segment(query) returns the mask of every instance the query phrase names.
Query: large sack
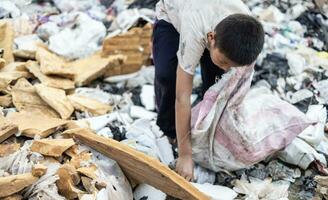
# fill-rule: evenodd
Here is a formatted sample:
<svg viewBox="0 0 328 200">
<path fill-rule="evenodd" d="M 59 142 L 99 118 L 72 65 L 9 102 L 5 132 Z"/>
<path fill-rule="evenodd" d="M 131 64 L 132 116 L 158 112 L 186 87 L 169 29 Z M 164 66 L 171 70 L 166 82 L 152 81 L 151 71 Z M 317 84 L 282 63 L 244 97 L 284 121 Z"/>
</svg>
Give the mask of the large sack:
<svg viewBox="0 0 328 200">
<path fill-rule="evenodd" d="M 247 67 L 231 68 L 222 78 L 219 82 L 212 86 L 206 93 L 203 100 L 192 111 L 192 129 L 191 134 L 194 160 L 204 167 L 217 171 L 224 169 L 232 171 L 250 166 L 264 159 L 269 155 L 283 148 L 292 142 L 292 140 L 313 122 L 307 119 L 305 115 L 294 106 L 286 102 L 271 94 L 270 90 L 263 88 L 255 88 L 250 90 L 251 82 L 254 70 L 252 65 Z"/>
</svg>

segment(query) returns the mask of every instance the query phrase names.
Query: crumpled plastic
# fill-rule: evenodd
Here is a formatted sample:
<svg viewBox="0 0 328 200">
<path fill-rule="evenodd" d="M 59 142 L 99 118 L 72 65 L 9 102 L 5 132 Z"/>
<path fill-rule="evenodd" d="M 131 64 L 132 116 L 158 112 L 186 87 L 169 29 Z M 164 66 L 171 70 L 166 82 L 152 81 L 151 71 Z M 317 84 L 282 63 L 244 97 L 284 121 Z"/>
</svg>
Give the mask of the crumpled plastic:
<svg viewBox="0 0 328 200">
<path fill-rule="evenodd" d="M 207 183 L 203 184 L 193 183 L 191 184 L 196 187 L 198 190 L 202 192 L 208 196 L 213 200 L 232 200 L 236 198 L 237 197 L 237 193 L 231 189 L 230 188 L 218 185 L 214 185 Z"/>
<path fill-rule="evenodd" d="M 245 194 L 246 196 L 245 200 L 258 200 L 262 199 L 269 200 L 288 200 L 288 190 L 290 183 L 287 181 L 280 181 L 272 182 L 271 179 L 261 180 L 255 178 L 249 177 L 250 181 L 244 176 L 239 180 L 237 180 L 233 189 L 237 192 L 241 194 Z"/>
<path fill-rule="evenodd" d="M 65 28 L 58 33 L 50 36 L 49 41 L 49 49 L 54 52 L 70 60 L 75 59 L 87 57 L 96 51 L 100 49 L 101 40 L 102 41 L 106 34 L 106 30 L 105 26 L 101 22 L 94 20 L 84 13 L 78 12 L 73 12 L 68 14 L 76 17 L 75 25 L 74 28 L 68 27 Z"/>
<path fill-rule="evenodd" d="M 143 183 L 138 185 L 134 192 L 134 199 L 137 200 L 142 200 L 146 198 L 148 200 L 165 200 L 167 195 L 159 190 L 149 185 Z"/>
</svg>

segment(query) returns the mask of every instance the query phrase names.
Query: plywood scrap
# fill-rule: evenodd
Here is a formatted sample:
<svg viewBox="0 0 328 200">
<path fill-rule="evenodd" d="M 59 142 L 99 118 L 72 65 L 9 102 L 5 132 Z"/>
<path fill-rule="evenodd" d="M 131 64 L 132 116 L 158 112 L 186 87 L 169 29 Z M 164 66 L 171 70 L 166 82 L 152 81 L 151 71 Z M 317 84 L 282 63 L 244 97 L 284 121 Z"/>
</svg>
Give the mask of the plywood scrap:
<svg viewBox="0 0 328 200">
<path fill-rule="evenodd" d="M 36 59 L 40 64 L 40 69 L 43 74 L 48 75 L 56 75 L 72 79 L 74 78 L 74 73 L 71 68 L 67 67 L 67 62 L 62 58 L 51 52 L 43 47 L 38 47 L 36 53 Z"/>
<path fill-rule="evenodd" d="M 0 157 L 4 157 L 9 155 L 19 150 L 20 148 L 20 144 L 18 143 L 11 143 L 9 144 L 0 144 Z"/>
<path fill-rule="evenodd" d="M 88 193 L 92 193 L 97 191 L 97 187 L 96 189 L 94 182 L 93 184 L 93 179 L 92 179 L 88 177 L 82 176 L 81 179 L 82 184 L 85 189 Z"/>
<path fill-rule="evenodd" d="M 74 108 L 69 100 L 66 96 L 66 94 L 64 90 L 59 89 L 45 86 L 46 85 L 40 84 L 35 85 L 35 86 L 37 94 L 50 106 L 59 113 L 62 119 L 67 119 L 71 116 L 74 111 Z"/>
<path fill-rule="evenodd" d="M 13 175 L 5 177 L 0 177 L 0 197 L 6 197 L 10 195 L 14 194 L 20 191 L 36 182 L 39 179 L 31 174 L 33 173 L 24 173 L 26 174 Z"/>
<path fill-rule="evenodd" d="M 17 71 L 28 72 L 25 65 L 27 63 L 23 62 L 13 62 L 11 63 L 10 63 L 4 66 L 0 71 L 0 72 L 4 72 Z"/>
<path fill-rule="evenodd" d="M 75 177 L 74 167 L 71 166 L 67 164 L 65 164 L 60 168 L 58 169 L 57 174 L 59 176 L 59 180 L 57 180 L 56 184 L 58 188 L 59 193 L 64 196 L 68 199 L 74 199 L 78 197 L 80 195 L 84 193 L 84 192 L 75 187 L 76 184 L 78 184 L 76 180 L 74 183 L 74 175 Z"/>
<path fill-rule="evenodd" d="M 58 157 L 62 155 L 64 151 L 65 151 L 76 143 L 71 139 L 42 139 L 40 140 L 35 140 L 31 146 L 31 151 L 40 153 L 40 154 L 48 156 Z"/>
<path fill-rule="evenodd" d="M 10 63 L 14 61 L 13 50 L 14 32 L 14 30 L 11 24 L 8 20 L 0 20 L 0 48 L 4 49 L 3 59 L 4 58 L 6 62 L 6 63 Z"/>
<path fill-rule="evenodd" d="M 18 194 L 14 194 L 12 195 L 11 195 L 1 199 L 2 200 L 22 200 L 23 198 L 24 197 Z"/>
<path fill-rule="evenodd" d="M 65 135 L 71 135 L 78 140 L 117 162 L 123 170 L 127 176 L 129 176 L 141 183 L 146 183 L 172 196 L 180 199 L 197 200 L 207 200 L 210 198 L 198 190 L 191 184 L 159 161 L 133 149 L 124 144 L 121 143 L 114 140 L 102 137 L 95 134 L 88 129 L 73 129 L 65 131 Z"/>
<path fill-rule="evenodd" d="M 18 112 L 16 113 L 9 113 L 7 117 L 6 117 L 9 121 L 18 126 L 19 130 L 25 136 L 34 138 L 35 135 L 37 135 L 41 137 L 41 138 L 46 137 L 53 133 L 59 128 L 67 123 L 66 121 L 61 119 L 48 117 L 41 114 L 36 113 L 22 112 Z"/>
<path fill-rule="evenodd" d="M 96 116 L 103 115 L 111 111 L 112 109 L 112 107 L 108 105 L 98 101 L 94 99 L 83 96 L 78 95 L 76 94 L 72 94 L 74 95 L 69 95 L 68 97 L 72 104 L 74 108 L 81 111 L 88 112 L 93 115 Z"/>
<path fill-rule="evenodd" d="M 8 107 L 12 105 L 12 98 L 10 94 L 5 94 L 7 95 L 0 96 L 0 106 L 3 107 Z"/>
<path fill-rule="evenodd" d="M 38 63 L 33 61 L 28 61 L 26 64 L 27 69 L 44 84 L 50 87 L 52 87 L 62 89 L 73 89 L 74 87 L 74 83 L 72 80 L 56 76 L 48 76 L 42 73 L 40 69 L 40 67 Z"/>
<path fill-rule="evenodd" d="M 13 87 L 11 92 L 12 98 L 13 103 L 18 111 L 24 111 L 28 112 L 39 113 L 45 116 L 57 118 L 60 115 L 44 101 L 40 98 L 40 97 L 36 92 L 35 88 L 25 79 L 19 79 Z"/>
<path fill-rule="evenodd" d="M 32 175 L 38 177 L 40 177 L 44 175 L 47 171 L 47 167 L 45 165 L 41 164 L 37 164 L 33 166 L 32 169 Z"/>
<path fill-rule="evenodd" d="M 92 164 L 90 166 L 86 167 L 81 167 L 77 169 L 77 173 L 78 172 L 90 178 L 95 179 L 96 179 L 97 176 L 96 175 L 97 168 L 96 165 Z"/>
<path fill-rule="evenodd" d="M 14 124 L 9 121 L 5 118 L 1 117 L 0 120 L 0 143 L 1 143 L 11 136 L 17 133 L 18 132 L 18 128 L 17 125 Z"/>
<path fill-rule="evenodd" d="M 111 67 L 111 64 L 124 59 L 124 57 L 120 55 L 110 56 L 104 58 L 99 54 L 95 54 L 91 56 L 86 58 L 77 60 L 73 62 L 69 63 L 69 66 L 75 74 L 75 83 L 77 86 L 81 86 L 89 84 L 92 81 L 104 75 L 107 69 Z"/>
</svg>

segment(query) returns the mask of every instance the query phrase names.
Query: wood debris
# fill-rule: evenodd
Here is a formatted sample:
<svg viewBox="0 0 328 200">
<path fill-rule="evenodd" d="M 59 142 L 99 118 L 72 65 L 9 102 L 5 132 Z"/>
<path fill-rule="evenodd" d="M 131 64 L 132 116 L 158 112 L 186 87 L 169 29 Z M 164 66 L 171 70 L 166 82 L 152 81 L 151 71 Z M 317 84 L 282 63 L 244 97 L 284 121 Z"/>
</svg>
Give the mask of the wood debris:
<svg viewBox="0 0 328 200">
<path fill-rule="evenodd" d="M 40 177 L 44 175 L 47 171 L 47 167 L 45 165 L 41 164 L 37 164 L 33 166 L 32 171 L 32 175 L 38 177 Z"/>
<path fill-rule="evenodd" d="M 94 183 L 91 182 L 94 180 L 88 177 L 82 176 L 81 179 L 82 184 L 84 188 L 85 188 L 88 193 L 92 193 L 96 191 L 97 191 L 97 189 Z"/>
<path fill-rule="evenodd" d="M 61 156 L 65 150 L 66 151 L 69 148 L 75 144 L 73 140 L 74 139 L 42 139 L 40 140 L 35 140 L 32 145 L 31 147 L 31 151 L 37 152 L 43 155 L 57 157 Z"/>
<path fill-rule="evenodd" d="M 35 113 L 21 112 L 17 112 L 19 113 L 9 113 L 7 117 L 6 117 L 9 121 L 18 126 L 19 131 L 21 131 L 22 135 L 33 138 L 36 134 L 42 138 L 46 137 L 55 132 L 59 127 L 63 126 L 66 122 L 66 121 L 61 119 L 48 117 L 41 114 Z"/>
<path fill-rule="evenodd" d="M 25 79 L 19 79 L 13 88 L 11 92 L 12 98 L 13 103 L 18 111 L 23 111 L 35 113 L 39 113 L 45 116 L 50 117 L 58 118 L 59 114 L 44 101 L 40 98 L 40 97 L 36 92 L 35 88 Z"/>
<path fill-rule="evenodd" d="M 8 107 L 12 105 L 12 96 L 9 94 L 5 94 L 7 95 L 0 96 L 0 106 L 3 107 Z"/>
<path fill-rule="evenodd" d="M 11 195 L 1 199 L 2 200 L 20 200 L 24 198 L 20 195 L 18 194 L 14 194 L 12 195 Z"/>
<path fill-rule="evenodd" d="M 0 48 L 3 48 L 4 50 L 3 58 L 5 59 L 6 63 L 10 63 L 14 61 L 13 50 L 14 31 L 12 26 L 9 20 L 1 20 L 0 23 Z"/>
<path fill-rule="evenodd" d="M 81 162 L 88 161 L 90 161 L 92 156 L 92 154 L 88 152 L 84 151 L 80 153 L 76 156 L 73 156 L 69 163 L 70 164 L 76 168 L 80 168 L 81 166 Z"/>
<path fill-rule="evenodd" d="M 24 78 L 28 78 L 31 77 L 30 73 L 21 71 L 12 71 L 10 72 L 0 72 L 0 90 L 7 90 L 10 83 L 12 83 L 14 81 L 24 77 Z"/>
<path fill-rule="evenodd" d="M 69 100 L 66 96 L 66 94 L 64 90 L 59 89 L 45 86 L 46 85 L 41 84 L 37 84 L 36 86 L 35 84 L 36 91 L 41 98 L 50 106 L 59 113 L 62 119 L 67 119 L 71 116 L 74 111 L 74 108 Z"/>
<path fill-rule="evenodd" d="M 112 63 L 116 64 L 115 63 L 124 59 L 125 58 L 120 55 L 113 56 L 109 56 L 104 58 L 99 54 L 94 54 L 92 56 L 72 62 L 68 64 L 72 71 L 74 71 L 75 75 L 75 84 L 78 86 L 83 86 L 98 78 L 99 77 L 104 76 L 105 72 L 112 66 Z"/>
<path fill-rule="evenodd" d="M 31 185 L 37 181 L 39 179 L 31 174 L 33 173 L 24 173 L 26 174 L 13 175 L 5 177 L 0 177 L 0 197 L 5 197 L 16 193 Z"/>
<path fill-rule="evenodd" d="M 40 69 L 43 74 L 48 75 L 55 75 L 67 78 L 73 79 L 74 77 L 74 73 L 72 69 L 68 67 L 67 66 L 67 62 L 62 58 L 51 52 L 43 47 L 38 47 L 36 53 L 36 59 L 40 64 Z"/>
<path fill-rule="evenodd" d="M 73 89 L 74 87 L 74 83 L 72 80 L 56 76 L 49 76 L 44 74 L 40 71 L 40 67 L 38 63 L 33 61 L 28 61 L 26 65 L 27 69 L 44 84 L 47 86 L 62 89 Z"/>
<path fill-rule="evenodd" d="M 18 143 L 11 143 L 9 144 L 0 144 L 0 157 L 8 156 L 9 155 L 19 150 L 20 148 L 20 144 Z"/>
<path fill-rule="evenodd" d="M 152 34 L 152 28 L 151 24 L 147 24 L 142 28 L 133 28 L 127 32 L 113 37 L 106 38 L 103 43 L 102 55 L 105 56 L 119 54 L 126 56 L 126 60 L 118 65 L 115 65 L 106 72 L 106 77 L 116 75 L 126 74 L 135 72 L 140 70 L 141 66 L 145 65 L 149 65 L 149 59 L 151 51 L 150 43 Z"/>
<path fill-rule="evenodd" d="M 88 113 L 95 115 L 93 116 L 103 115 L 111 111 L 112 109 L 112 107 L 108 105 L 91 98 L 86 97 L 75 94 L 71 95 L 68 96 L 68 97 L 75 109 L 78 110 L 86 112 L 90 112 Z"/>
<path fill-rule="evenodd" d="M 17 71 L 28 72 L 28 69 L 27 71 L 25 64 L 27 63 L 23 62 L 13 62 L 11 63 L 10 63 L 6 65 L 5 66 L 4 68 L 0 69 L 0 72 L 6 72 Z"/>
<path fill-rule="evenodd" d="M 76 171 L 74 171 L 75 168 L 67 164 L 65 164 L 57 171 L 58 177 L 59 175 L 59 180 L 57 180 L 56 184 L 58 188 L 60 194 L 61 194 L 67 198 L 68 199 L 74 199 L 78 197 L 79 195 L 85 193 L 74 186 L 78 184 L 78 183 L 76 179 L 74 178 L 75 176 Z"/>
<path fill-rule="evenodd" d="M 11 136 L 17 133 L 18 132 L 18 128 L 17 125 L 16 125 L 12 123 L 6 119 L 2 117 L 0 117 L 0 143 L 1 143 L 7 139 Z"/>
<path fill-rule="evenodd" d="M 77 169 L 78 172 L 90 178 L 95 179 L 96 179 L 97 175 L 96 177 L 96 172 L 97 168 L 96 165 L 92 164 L 88 167 L 81 167 Z"/>
<path fill-rule="evenodd" d="M 5 66 L 6 62 L 5 59 L 1 58 L 0 59 L 0 69 L 1 69 Z"/>
</svg>

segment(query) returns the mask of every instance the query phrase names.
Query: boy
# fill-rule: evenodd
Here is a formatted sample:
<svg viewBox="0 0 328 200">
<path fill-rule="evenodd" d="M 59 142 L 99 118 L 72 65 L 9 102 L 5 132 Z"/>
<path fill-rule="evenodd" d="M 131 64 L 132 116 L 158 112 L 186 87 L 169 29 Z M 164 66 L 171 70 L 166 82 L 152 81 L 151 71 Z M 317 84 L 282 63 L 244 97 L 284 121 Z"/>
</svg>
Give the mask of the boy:
<svg viewBox="0 0 328 200">
<path fill-rule="evenodd" d="M 191 112 L 190 97 L 192 90 L 193 75 L 196 67 L 200 62 L 203 85 L 203 94 L 211 86 L 215 83 L 216 78 L 220 76 L 231 67 L 251 65 L 256 59 L 263 47 L 264 39 L 264 32 L 260 23 L 255 19 L 248 15 L 250 12 L 245 4 L 240 0 L 160 0 L 156 6 L 157 16 L 157 21 L 154 27 L 153 50 L 153 54 L 155 66 L 155 91 L 158 116 L 157 123 L 163 132 L 172 139 L 177 138 L 179 154 L 176 169 L 179 174 L 189 181 L 193 179 L 193 166 L 191 145 L 190 138 L 190 120 Z"/>
</svg>

